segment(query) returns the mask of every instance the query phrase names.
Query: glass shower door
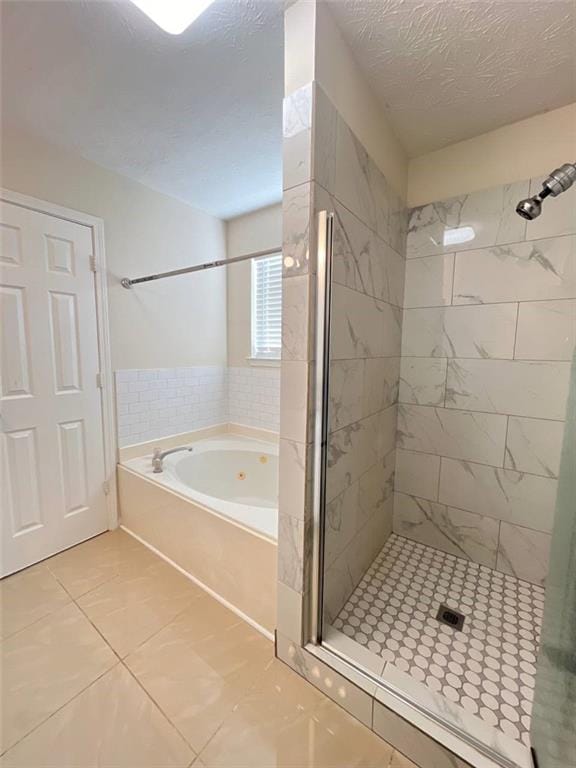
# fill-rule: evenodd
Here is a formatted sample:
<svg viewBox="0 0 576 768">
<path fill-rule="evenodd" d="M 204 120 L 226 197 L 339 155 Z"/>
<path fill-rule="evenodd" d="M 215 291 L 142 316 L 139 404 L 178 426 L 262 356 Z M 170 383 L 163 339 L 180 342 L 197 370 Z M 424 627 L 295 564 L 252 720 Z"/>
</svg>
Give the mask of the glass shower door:
<svg viewBox="0 0 576 768">
<path fill-rule="evenodd" d="M 573 362 L 557 500 L 550 569 L 547 586 L 541 646 L 538 660 L 534 707 L 532 715 L 531 739 L 537 768 L 565 768 L 576 765 L 576 354 Z"/>
</svg>

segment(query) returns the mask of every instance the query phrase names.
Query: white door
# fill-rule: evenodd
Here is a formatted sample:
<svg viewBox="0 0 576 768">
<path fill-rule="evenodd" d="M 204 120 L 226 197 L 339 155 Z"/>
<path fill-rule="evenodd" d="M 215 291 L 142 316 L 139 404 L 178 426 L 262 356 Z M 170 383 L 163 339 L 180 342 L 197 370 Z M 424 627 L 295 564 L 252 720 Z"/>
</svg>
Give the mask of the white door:
<svg viewBox="0 0 576 768">
<path fill-rule="evenodd" d="M 101 391 L 98 387 L 99 362 L 95 286 L 91 258 L 93 252 L 91 228 L 5 202 L 0 208 L 1 401 L 1 497 L 2 534 L 0 575 L 7 575 L 108 529 L 104 487 L 105 475 Z"/>
</svg>

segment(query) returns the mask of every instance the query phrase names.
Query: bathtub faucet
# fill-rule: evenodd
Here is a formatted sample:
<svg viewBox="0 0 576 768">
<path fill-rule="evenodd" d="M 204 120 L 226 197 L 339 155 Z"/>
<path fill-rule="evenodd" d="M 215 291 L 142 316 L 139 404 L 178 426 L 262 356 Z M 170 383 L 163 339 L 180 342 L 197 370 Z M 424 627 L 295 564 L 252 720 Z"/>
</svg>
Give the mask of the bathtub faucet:
<svg viewBox="0 0 576 768">
<path fill-rule="evenodd" d="M 193 448 L 188 446 L 183 446 L 163 451 L 158 447 L 154 449 L 152 461 L 153 469 L 153 473 L 159 473 L 163 472 L 163 461 L 165 457 L 171 454 L 182 451 L 187 451 L 189 452 L 193 451 Z"/>
</svg>

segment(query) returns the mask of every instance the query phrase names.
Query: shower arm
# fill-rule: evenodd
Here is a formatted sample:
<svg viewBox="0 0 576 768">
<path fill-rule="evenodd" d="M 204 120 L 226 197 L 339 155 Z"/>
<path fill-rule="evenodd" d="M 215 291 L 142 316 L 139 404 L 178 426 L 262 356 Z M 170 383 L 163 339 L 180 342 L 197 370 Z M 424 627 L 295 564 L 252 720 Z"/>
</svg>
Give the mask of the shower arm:
<svg viewBox="0 0 576 768">
<path fill-rule="evenodd" d="M 543 182 L 541 191 L 535 195 L 529 198 L 520 201 L 516 207 L 516 211 L 519 215 L 528 220 L 532 220 L 536 218 L 540 215 L 542 208 L 542 201 L 549 196 L 556 197 L 571 187 L 576 181 L 576 163 L 566 163 L 553 171 Z"/>
<path fill-rule="evenodd" d="M 275 248 L 246 254 L 235 257 L 213 261 L 165 272 L 152 274 L 136 278 L 122 278 L 120 282 L 123 288 L 129 289 L 138 284 L 157 280 L 191 273 L 205 270 L 217 267 L 227 266 L 231 264 L 275 254 L 281 253 L 283 247 L 279 246 Z"/>
</svg>

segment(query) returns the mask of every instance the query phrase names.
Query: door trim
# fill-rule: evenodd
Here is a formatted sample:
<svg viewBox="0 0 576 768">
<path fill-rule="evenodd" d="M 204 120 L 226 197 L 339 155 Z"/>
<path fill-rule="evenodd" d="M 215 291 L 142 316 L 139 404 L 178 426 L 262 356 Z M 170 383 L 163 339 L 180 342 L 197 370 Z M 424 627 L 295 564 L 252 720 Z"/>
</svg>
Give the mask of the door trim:
<svg viewBox="0 0 576 768">
<path fill-rule="evenodd" d="M 102 418 L 104 453 L 105 481 L 108 485 L 108 491 L 106 496 L 108 523 L 109 531 L 118 527 L 118 512 L 116 474 L 117 456 L 117 440 L 115 422 L 114 392 L 110 345 L 109 312 L 104 232 L 104 222 L 100 218 L 46 201 L 0 187 L 0 200 L 17 206 L 89 227 L 92 233 L 92 242 L 95 270 L 95 288 L 98 353 L 103 386 L 101 390 Z"/>
</svg>

